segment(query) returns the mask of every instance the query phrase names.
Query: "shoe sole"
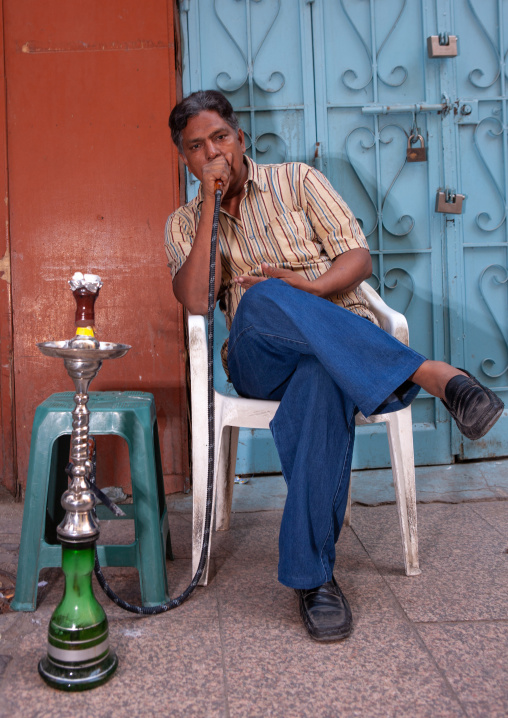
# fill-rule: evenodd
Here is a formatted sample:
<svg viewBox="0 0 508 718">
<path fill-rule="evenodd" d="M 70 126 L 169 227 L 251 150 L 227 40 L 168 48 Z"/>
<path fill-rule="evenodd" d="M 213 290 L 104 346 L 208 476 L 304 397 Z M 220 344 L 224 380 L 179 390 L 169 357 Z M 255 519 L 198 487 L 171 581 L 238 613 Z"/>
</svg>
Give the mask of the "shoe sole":
<svg viewBox="0 0 508 718">
<path fill-rule="evenodd" d="M 503 414 L 504 406 L 503 402 L 499 399 L 499 404 L 492 406 L 491 411 L 486 414 L 482 421 L 477 423 L 474 427 L 467 427 L 456 422 L 459 429 L 464 436 L 471 440 L 476 440 L 481 438 L 486 435 L 502 415 Z"/>
</svg>

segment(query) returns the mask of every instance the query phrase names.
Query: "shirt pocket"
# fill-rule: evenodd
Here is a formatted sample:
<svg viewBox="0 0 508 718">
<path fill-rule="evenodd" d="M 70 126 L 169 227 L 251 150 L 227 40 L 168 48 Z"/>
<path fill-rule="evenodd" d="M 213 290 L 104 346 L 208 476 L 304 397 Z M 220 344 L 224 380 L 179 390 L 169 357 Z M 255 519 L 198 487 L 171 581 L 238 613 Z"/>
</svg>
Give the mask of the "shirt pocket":
<svg viewBox="0 0 508 718">
<path fill-rule="evenodd" d="M 289 263 L 291 265 L 305 263 L 319 258 L 321 249 L 320 245 L 314 241 L 314 234 L 311 224 L 303 211 L 287 211 L 271 220 L 265 227 L 268 240 L 273 248 L 277 261 Z"/>
</svg>

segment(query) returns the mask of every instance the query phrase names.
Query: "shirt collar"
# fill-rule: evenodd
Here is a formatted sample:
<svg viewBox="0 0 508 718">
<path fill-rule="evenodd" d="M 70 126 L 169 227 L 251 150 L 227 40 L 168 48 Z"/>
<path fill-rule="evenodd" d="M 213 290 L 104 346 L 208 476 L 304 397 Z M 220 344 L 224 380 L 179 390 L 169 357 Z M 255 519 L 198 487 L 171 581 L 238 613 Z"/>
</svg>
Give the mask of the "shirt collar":
<svg viewBox="0 0 508 718">
<path fill-rule="evenodd" d="M 248 169 L 248 175 L 247 182 L 251 182 L 257 185 L 261 191 L 267 191 L 268 187 L 263 175 L 264 175 L 263 168 L 256 163 L 248 156 L 244 155 L 244 161 L 246 162 Z"/>
</svg>

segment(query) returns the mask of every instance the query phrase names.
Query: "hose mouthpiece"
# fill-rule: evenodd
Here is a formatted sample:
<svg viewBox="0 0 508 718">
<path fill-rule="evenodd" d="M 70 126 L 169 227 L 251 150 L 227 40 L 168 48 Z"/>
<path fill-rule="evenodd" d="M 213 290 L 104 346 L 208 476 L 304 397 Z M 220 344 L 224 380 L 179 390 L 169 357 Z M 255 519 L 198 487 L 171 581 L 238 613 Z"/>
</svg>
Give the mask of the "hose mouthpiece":
<svg viewBox="0 0 508 718">
<path fill-rule="evenodd" d="M 221 180 L 216 180 L 215 183 L 214 187 L 215 193 L 220 192 L 222 195 L 223 188 L 223 184 Z"/>
</svg>

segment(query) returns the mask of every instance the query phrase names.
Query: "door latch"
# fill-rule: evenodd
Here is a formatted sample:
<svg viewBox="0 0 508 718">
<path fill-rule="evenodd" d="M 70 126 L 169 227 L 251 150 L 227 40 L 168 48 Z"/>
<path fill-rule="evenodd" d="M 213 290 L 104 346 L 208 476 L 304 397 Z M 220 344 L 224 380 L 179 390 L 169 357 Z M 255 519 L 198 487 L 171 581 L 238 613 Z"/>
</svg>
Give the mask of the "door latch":
<svg viewBox="0 0 508 718">
<path fill-rule="evenodd" d="M 460 214 L 462 213 L 463 203 L 465 199 L 465 195 L 456 193 L 449 189 L 437 191 L 436 200 L 435 211 L 439 213 Z"/>
</svg>

